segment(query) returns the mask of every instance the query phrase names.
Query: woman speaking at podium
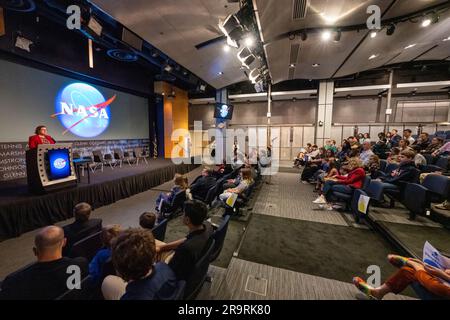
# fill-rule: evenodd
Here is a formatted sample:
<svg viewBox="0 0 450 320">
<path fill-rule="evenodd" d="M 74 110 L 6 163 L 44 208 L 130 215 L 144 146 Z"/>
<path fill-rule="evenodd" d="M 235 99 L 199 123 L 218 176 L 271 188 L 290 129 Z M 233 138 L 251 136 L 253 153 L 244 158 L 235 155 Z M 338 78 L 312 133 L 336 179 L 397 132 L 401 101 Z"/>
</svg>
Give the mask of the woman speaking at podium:
<svg viewBox="0 0 450 320">
<path fill-rule="evenodd" d="M 29 137 L 29 143 L 28 141 L 29 149 L 35 149 L 40 144 L 55 144 L 55 141 L 51 136 L 47 135 L 47 129 L 45 126 L 41 125 L 35 128 L 35 135 Z"/>
</svg>

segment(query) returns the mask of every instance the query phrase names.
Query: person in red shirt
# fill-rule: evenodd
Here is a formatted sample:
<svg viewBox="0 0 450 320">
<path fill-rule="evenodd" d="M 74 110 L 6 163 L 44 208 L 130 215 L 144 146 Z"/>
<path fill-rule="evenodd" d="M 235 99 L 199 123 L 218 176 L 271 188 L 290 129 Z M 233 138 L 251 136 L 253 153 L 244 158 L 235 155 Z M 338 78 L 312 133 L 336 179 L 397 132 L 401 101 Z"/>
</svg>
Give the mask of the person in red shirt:
<svg viewBox="0 0 450 320">
<path fill-rule="evenodd" d="M 28 141 L 29 149 L 35 149 L 40 144 L 55 144 L 55 141 L 51 136 L 47 135 L 47 129 L 45 126 L 41 125 L 35 129 L 35 135 L 29 137 L 29 143 Z"/>
<path fill-rule="evenodd" d="M 352 194 L 355 189 L 361 189 L 363 185 L 366 174 L 363 168 L 364 166 L 362 162 L 359 158 L 350 158 L 347 165 L 347 168 L 349 172 L 346 176 L 339 175 L 334 177 L 334 179 L 326 181 L 326 182 L 323 188 L 323 195 L 313 202 L 317 204 L 324 205 L 327 210 L 333 210 L 332 203 L 331 205 L 333 192 L 336 192 L 348 194 Z"/>
</svg>

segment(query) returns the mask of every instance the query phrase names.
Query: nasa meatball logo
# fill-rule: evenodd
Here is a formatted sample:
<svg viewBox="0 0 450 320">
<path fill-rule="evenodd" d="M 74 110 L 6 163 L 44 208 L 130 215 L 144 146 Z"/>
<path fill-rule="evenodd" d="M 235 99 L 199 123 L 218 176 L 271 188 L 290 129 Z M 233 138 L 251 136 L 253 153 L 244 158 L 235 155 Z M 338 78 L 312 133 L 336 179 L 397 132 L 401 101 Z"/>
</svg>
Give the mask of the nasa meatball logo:
<svg viewBox="0 0 450 320">
<path fill-rule="evenodd" d="M 228 106 L 224 104 L 224 105 L 221 106 L 220 113 L 221 117 L 224 118 L 228 116 L 229 108 Z"/>
<path fill-rule="evenodd" d="M 60 122 L 66 129 L 62 133 L 63 135 L 69 132 L 79 137 L 88 138 L 96 137 L 105 131 L 109 125 L 111 116 L 109 106 L 115 99 L 116 95 L 107 100 L 104 97 L 95 87 L 85 83 L 73 83 L 61 89 L 56 98 L 55 105 L 55 113 L 50 117 L 58 118 Z"/>
<path fill-rule="evenodd" d="M 57 169 L 63 169 L 66 165 L 67 163 L 65 159 L 61 158 L 57 158 L 53 163 L 54 167 Z"/>
</svg>

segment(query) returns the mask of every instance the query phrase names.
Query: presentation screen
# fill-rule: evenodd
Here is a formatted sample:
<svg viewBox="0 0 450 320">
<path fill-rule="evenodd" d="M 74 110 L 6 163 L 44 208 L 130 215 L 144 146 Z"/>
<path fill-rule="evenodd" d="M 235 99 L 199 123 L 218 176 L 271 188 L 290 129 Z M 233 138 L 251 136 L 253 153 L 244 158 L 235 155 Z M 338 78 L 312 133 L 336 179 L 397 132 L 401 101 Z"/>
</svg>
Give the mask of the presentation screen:
<svg viewBox="0 0 450 320">
<path fill-rule="evenodd" d="M 33 135 L 36 127 L 40 125 L 45 125 L 49 134 L 58 142 L 88 140 L 149 139 L 149 98 L 130 94 L 125 92 L 70 78 L 3 60 L 0 60 L 1 75 L 0 80 L 0 109 L 2 113 L 0 124 L 2 131 L 0 142 L 27 142 L 29 136 Z"/>
<path fill-rule="evenodd" d="M 70 163 L 69 150 L 65 149 L 56 149 L 48 151 L 48 175 L 51 180 L 56 180 L 65 178 L 71 175 L 71 168 Z"/>
<path fill-rule="evenodd" d="M 230 120 L 232 119 L 233 111 L 233 106 L 231 105 L 220 103 L 216 103 L 215 106 L 214 118 L 217 118 L 226 120 Z"/>
</svg>

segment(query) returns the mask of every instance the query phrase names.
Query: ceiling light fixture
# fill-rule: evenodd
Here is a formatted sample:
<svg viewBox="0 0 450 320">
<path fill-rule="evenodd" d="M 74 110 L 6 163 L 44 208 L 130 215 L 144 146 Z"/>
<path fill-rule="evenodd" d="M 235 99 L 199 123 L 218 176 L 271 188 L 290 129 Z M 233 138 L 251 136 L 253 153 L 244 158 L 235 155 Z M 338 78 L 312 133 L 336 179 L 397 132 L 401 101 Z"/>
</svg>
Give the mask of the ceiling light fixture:
<svg viewBox="0 0 450 320">
<path fill-rule="evenodd" d="M 422 23 L 422 27 L 426 27 L 430 26 L 432 21 L 431 20 L 430 18 L 427 18 L 423 20 Z"/>
<path fill-rule="evenodd" d="M 380 55 L 378 54 L 374 54 L 370 56 L 369 59 L 370 60 L 372 60 L 378 57 Z"/>
<path fill-rule="evenodd" d="M 247 47 L 249 47 L 253 46 L 254 42 L 254 40 L 252 36 L 249 36 L 245 38 L 244 42 Z"/>
<path fill-rule="evenodd" d="M 230 51 L 230 47 L 227 43 L 226 45 L 224 45 L 223 49 L 225 52 L 229 52 Z"/>
<path fill-rule="evenodd" d="M 375 38 L 377 36 L 377 32 L 376 31 L 372 31 L 370 34 L 371 38 Z"/>
<path fill-rule="evenodd" d="M 316 68 L 320 66 L 320 64 L 316 63 L 311 66 L 315 68 Z"/>
<path fill-rule="evenodd" d="M 291 68 L 295 68 L 295 64 L 293 63 L 288 66 Z"/>
<path fill-rule="evenodd" d="M 418 44 L 411 44 L 409 45 L 404 48 L 406 50 L 414 47 Z"/>
<path fill-rule="evenodd" d="M 220 76 L 224 74 L 221 70 L 220 72 L 218 72 L 219 77 Z"/>
<path fill-rule="evenodd" d="M 331 36 L 331 32 L 327 30 L 325 31 L 323 31 L 321 37 L 323 41 L 327 41 L 330 40 Z"/>
<path fill-rule="evenodd" d="M 438 22 L 439 22 L 440 16 L 435 12 L 430 15 L 424 18 L 421 25 L 423 26 L 421 27 L 427 27 Z"/>
<path fill-rule="evenodd" d="M 449 41 L 450 41 L 450 36 L 444 39 L 443 40 L 444 42 Z"/>
</svg>

